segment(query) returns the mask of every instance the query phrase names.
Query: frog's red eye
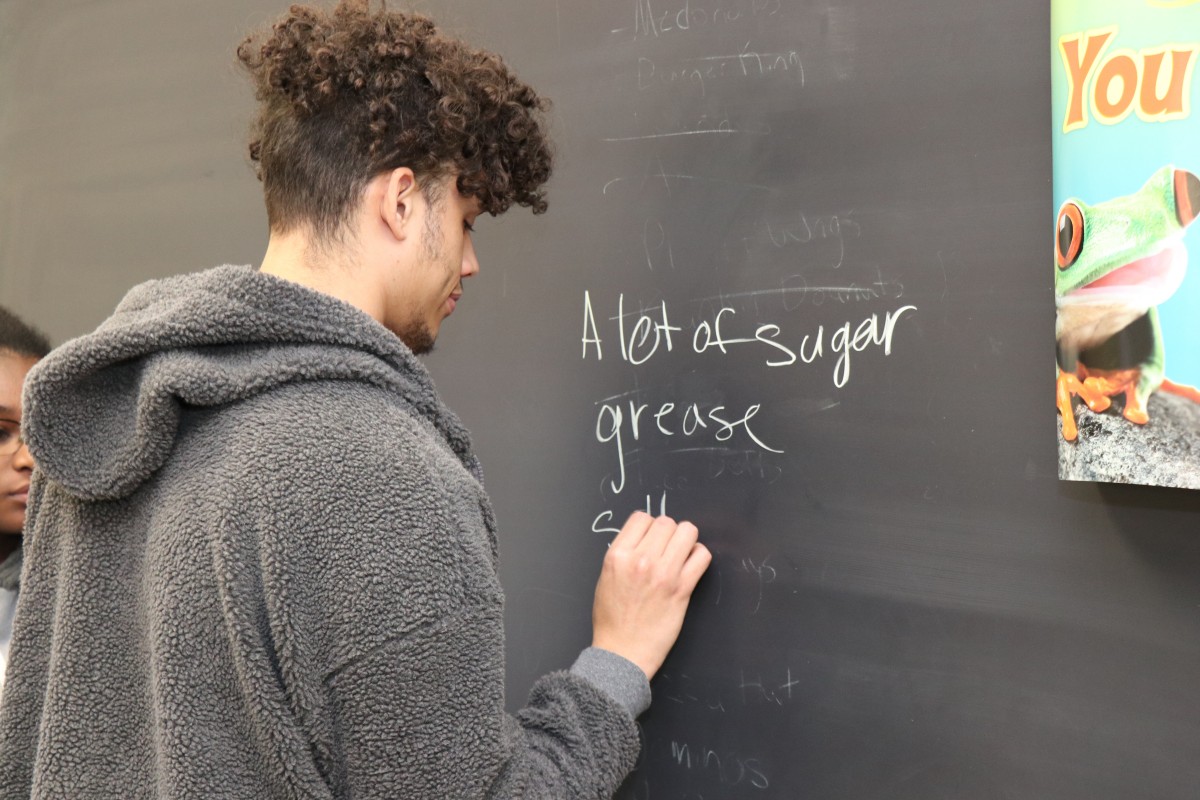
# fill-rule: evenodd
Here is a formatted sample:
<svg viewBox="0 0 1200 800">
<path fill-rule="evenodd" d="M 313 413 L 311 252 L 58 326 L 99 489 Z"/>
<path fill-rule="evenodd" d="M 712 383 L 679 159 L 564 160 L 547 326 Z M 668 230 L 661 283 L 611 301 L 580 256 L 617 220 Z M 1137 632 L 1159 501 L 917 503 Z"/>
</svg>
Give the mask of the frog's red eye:
<svg viewBox="0 0 1200 800">
<path fill-rule="evenodd" d="M 1074 203 L 1069 201 L 1061 207 L 1058 215 L 1056 249 L 1056 259 L 1059 269 L 1065 269 L 1069 267 L 1076 261 L 1082 248 L 1084 227 L 1081 209 Z"/>
<path fill-rule="evenodd" d="M 1200 210 L 1200 178 L 1188 171 L 1177 169 L 1174 172 L 1174 189 L 1177 218 L 1180 224 L 1185 227 L 1193 221 Z"/>
</svg>

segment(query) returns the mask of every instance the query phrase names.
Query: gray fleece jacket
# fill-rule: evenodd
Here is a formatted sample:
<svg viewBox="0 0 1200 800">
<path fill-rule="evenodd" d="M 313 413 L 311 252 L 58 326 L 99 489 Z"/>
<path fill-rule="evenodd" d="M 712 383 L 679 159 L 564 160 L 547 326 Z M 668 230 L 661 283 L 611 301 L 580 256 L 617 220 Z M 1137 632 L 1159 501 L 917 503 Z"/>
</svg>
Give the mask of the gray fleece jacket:
<svg viewBox="0 0 1200 800">
<path fill-rule="evenodd" d="M 32 372 L 25 392 L 25 437 L 39 466 L 30 497 L 21 592 L 0 719 L 0 798 L 236 798 L 248 800 L 354 798 L 599 798 L 611 796 L 635 760 L 639 742 L 634 718 L 649 702 L 649 686 L 636 666 L 608 652 L 586 650 L 571 670 L 543 677 L 516 718 L 504 713 L 502 608 L 494 520 L 465 428 L 439 400 L 427 371 L 397 338 L 362 312 L 340 301 L 244 267 L 223 268 L 136 286 L 99 330 L 61 346 Z"/>
</svg>

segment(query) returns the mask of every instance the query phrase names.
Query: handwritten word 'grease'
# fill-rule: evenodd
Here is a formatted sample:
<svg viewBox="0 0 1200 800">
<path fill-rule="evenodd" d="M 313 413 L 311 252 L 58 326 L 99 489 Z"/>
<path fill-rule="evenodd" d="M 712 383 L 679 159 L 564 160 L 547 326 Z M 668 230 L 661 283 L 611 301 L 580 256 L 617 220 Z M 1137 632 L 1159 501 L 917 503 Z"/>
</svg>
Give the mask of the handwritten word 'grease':
<svg viewBox="0 0 1200 800">
<path fill-rule="evenodd" d="M 626 433 L 635 441 L 641 440 L 643 432 L 656 433 L 664 437 L 693 437 L 711 429 L 713 437 L 718 442 L 730 441 L 737 427 L 741 428 L 754 445 L 766 451 L 779 454 L 785 451 L 770 447 L 751 430 L 750 421 L 761 409 L 761 404 L 752 404 L 743 411 L 740 417 L 727 411 L 725 405 L 703 406 L 699 403 L 684 404 L 681 411 L 675 402 L 663 402 L 650 415 L 653 419 L 653 425 L 647 420 L 643 428 L 643 414 L 650 408 L 650 404 L 628 401 L 628 416 L 622 403 L 602 402 L 596 419 L 595 436 L 599 443 L 614 443 L 619 469 L 618 478 L 610 480 L 609 485 L 614 494 L 622 493 L 626 482 Z"/>
</svg>

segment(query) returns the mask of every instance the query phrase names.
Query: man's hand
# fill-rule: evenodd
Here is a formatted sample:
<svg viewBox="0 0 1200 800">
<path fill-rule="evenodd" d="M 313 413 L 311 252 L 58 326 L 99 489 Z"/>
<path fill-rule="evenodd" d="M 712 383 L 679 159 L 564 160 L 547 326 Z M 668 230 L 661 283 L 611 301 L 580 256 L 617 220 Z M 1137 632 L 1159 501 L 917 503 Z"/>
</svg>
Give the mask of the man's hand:
<svg viewBox="0 0 1200 800">
<path fill-rule="evenodd" d="M 596 589 L 593 611 L 593 646 L 621 655 L 638 666 L 651 678 L 658 670 L 678 636 L 694 588 L 711 561 L 711 553 L 698 540 L 698 529 L 689 522 L 678 523 L 666 516 L 654 518 L 641 511 L 632 514 L 610 545 Z"/>
</svg>

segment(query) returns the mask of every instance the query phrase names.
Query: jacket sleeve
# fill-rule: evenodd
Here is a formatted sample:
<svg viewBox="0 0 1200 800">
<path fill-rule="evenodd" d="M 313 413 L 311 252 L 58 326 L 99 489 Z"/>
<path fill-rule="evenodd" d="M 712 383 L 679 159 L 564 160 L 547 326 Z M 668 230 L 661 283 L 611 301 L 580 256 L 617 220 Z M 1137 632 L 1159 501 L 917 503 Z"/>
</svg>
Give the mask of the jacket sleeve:
<svg viewBox="0 0 1200 800">
<path fill-rule="evenodd" d="M 534 685 L 527 706 L 514 717 L 504 711 L 503 597 L 496 572 L 482 487 L 421 421 L 379 406 L 369 393 L 351 386 L 336 393 L 337 418 L 328 417 L 329 401 L 309 408 L 310 396 L 292 392 L 294 408 L 268 426 L 254 426 L 253 442 L 246 441 L 230 514 L 215 550 L 232 637 L 242 651 L 246 692 L 259 709 L 264 742 L 300 742 L 336 798 L 610 798 L 633 765 L 639 749 L 636 715 L 649 703 L 649 688 L 640 669 L 610 652 L 586 650 L 571 671 L 546 675 Z M 279 746 L 279 768 L 287 771 L 288 747 Z M 270 733 L 272 724 L 292 729 Z"/>
</svg>

